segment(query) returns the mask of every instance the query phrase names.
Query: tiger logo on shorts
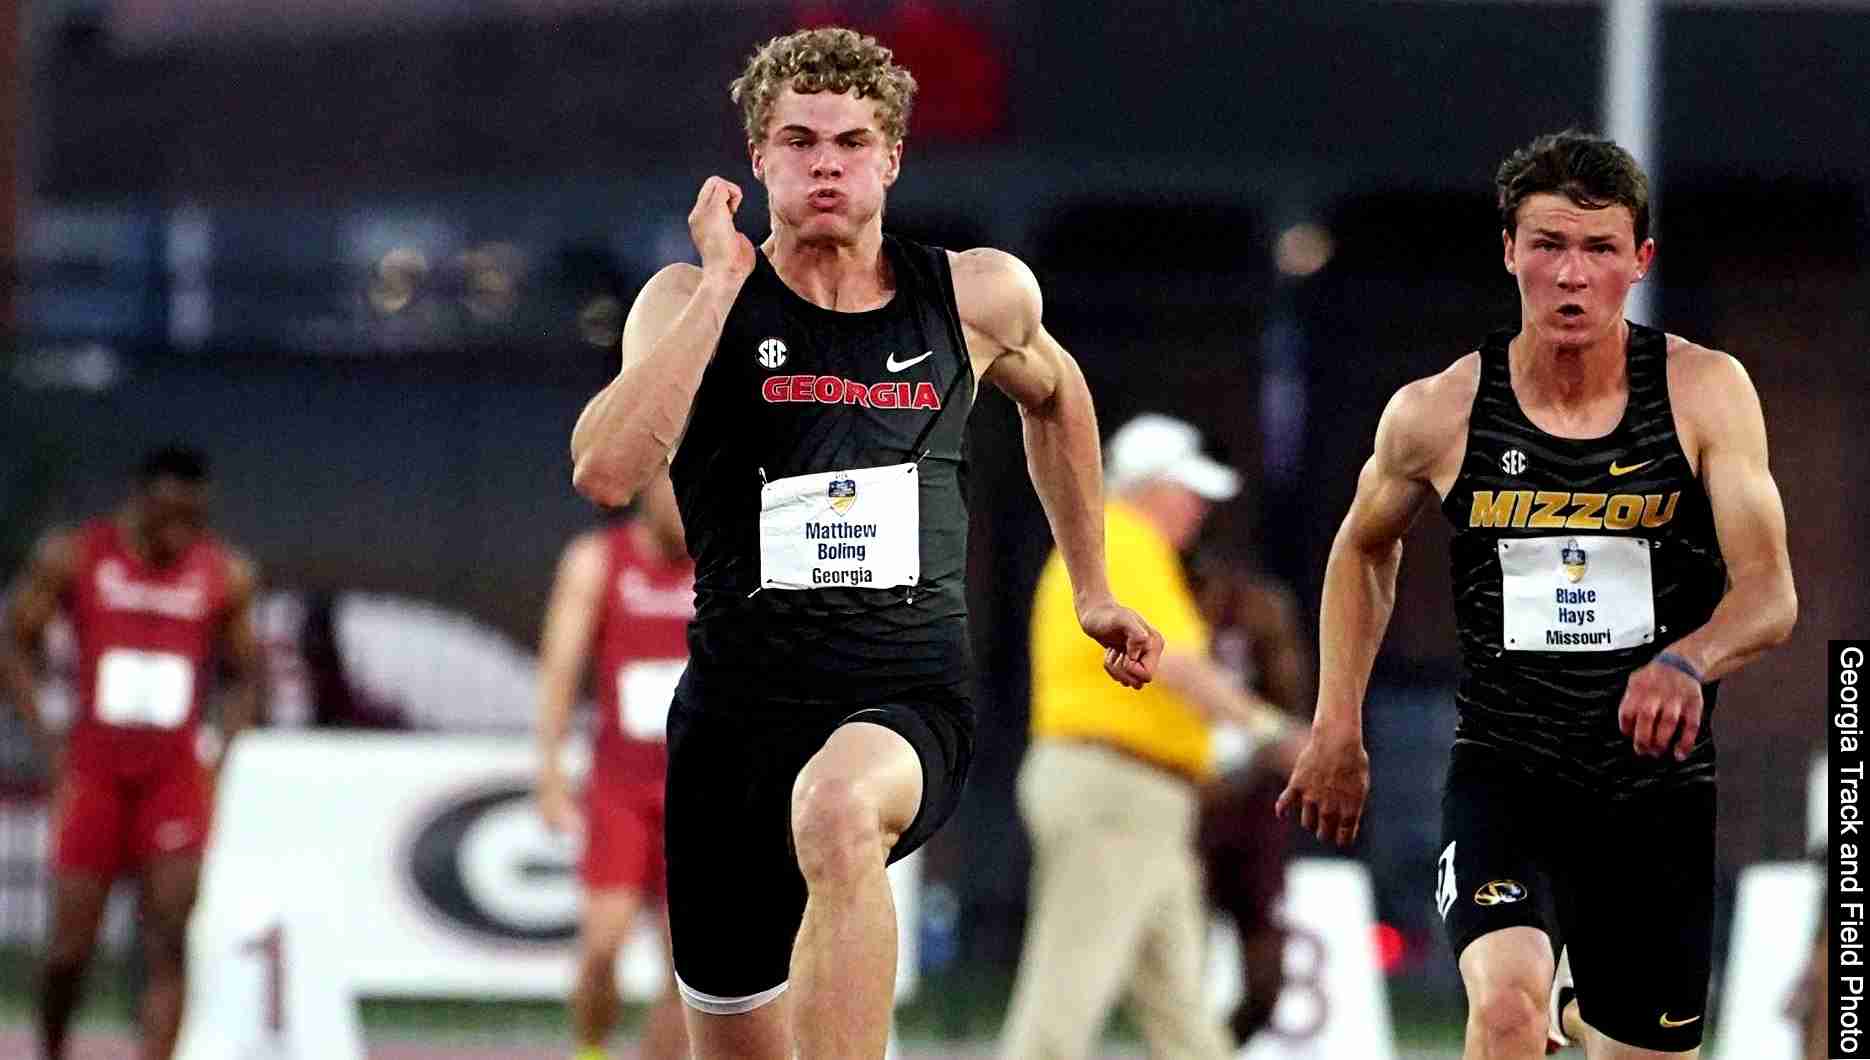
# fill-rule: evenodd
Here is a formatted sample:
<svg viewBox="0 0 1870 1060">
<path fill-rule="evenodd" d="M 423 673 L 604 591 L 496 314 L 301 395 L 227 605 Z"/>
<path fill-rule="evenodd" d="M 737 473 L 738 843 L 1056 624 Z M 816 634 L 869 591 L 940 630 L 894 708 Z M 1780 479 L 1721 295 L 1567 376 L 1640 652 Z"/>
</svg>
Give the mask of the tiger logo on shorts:
<svg viewBox="0 0 1870 1060">
<path fill-rule="evenodd" d="M 1487 907 L 1518 902 L 1526 899 L 1527 891 L 1523 885 L 1516 881 L 1508 879 L 1492 881 L 1480 887 L 1473 896 L 1476 904 Z"/>
</svg>

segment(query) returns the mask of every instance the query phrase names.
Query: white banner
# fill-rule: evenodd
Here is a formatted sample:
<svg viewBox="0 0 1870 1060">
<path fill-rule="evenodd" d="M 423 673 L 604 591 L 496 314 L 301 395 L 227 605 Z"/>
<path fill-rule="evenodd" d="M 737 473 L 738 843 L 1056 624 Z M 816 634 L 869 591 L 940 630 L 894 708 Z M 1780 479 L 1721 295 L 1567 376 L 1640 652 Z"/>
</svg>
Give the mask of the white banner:
<svg viewBox="0 0 1870 1060">
<path fill-rule="evenodd" d="M 1800 1055 L 1797 1027 L 1787 1016 L 1787 1007 L 1796 989 L 1818 927 L 1823 881 L 1819 867 L 1807 861 L 1752 864 L 1741 872 L 1721 998 L 1718 1056 L 1724 1060 L 1796 1060 Z"/>
<path fill-rule="evenodd" d="M 283 922 L 286 983 L 306 975 L 329 983 L 346 1001 L 357 996 L 499 998 L 563 998 L 573 981 L 579 889 L 574 849 L 544 829 L 531 794 L 536 752 L 528 739 L 395 734 L 338 734 L 254 731 L 243 735 L 226 767 L 217 795 L 215 829 L 204 864 L 202 894 L 191 928 L 191 997 L 262 969 L 271 926 Z M 917 857 L 891 868 L 900 928 L 898 994 L 903 998 L 915 987 Z M 619 960 L 620 991 L 640 1001 L 655 996 L 664 981 L 664 963 L 652 928 L 646 924 Z M 292 965 L 294 922 L 315 924 L 318 967 L 301 972 Z M 229 1020 L 228 1005 L 202 1005 L 189 1016 Z M 246 1025 L 267 1026 L 266 1013 L 244 1012 Z M 242 978 L 241 997 L 270 996 Z M 245 962 L 242 971 L 228 971 L 229 961 Z"/>
<path fill-rule="evenodd" d="M 1333 1060 L 1344 1056 L 1362 1060 L 1392 1060 L 1395 1055 L 1387 999 L 1374 941 L 1375 909 L 1370 873 L 1360 863 L 1339 859 L 1296 859 L 1288 867 L 1278 915 L 1290 931 L 1285 951 L 1285 980 L 1268 1028 L 1243 1045 L 1236 1060 Z M 1237 937 L 1230 922 L 1217 918 L 1211 927 L 1206 987 L 1208 1012 L 1224 1022 L 1241 997 L 1242 985 Z"/>
</svg>

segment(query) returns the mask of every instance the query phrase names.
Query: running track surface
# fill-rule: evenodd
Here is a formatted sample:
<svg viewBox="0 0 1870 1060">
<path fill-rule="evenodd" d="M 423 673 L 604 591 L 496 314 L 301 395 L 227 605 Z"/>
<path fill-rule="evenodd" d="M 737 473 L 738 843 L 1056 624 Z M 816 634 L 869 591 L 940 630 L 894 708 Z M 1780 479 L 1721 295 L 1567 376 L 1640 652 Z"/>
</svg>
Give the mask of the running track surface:
<svg viewBox="0 0 1870 1060">
<path fill-rule="evenodd" d="M 370 1060 L 565 1060 L 569 1052 L 565 1046 L 436 1044 L 410 1041 L 374 1043 L 368 1049 Z M 74 1037 L 68 1060 L 138 1060 L 134 1044 L 126 1034 L 81 1033 Z M 902 1060 L 987 1060 L 997 1055 L 994 1042 L 942 1044 L 921 1043 L 905 1047 Z M 29 1060 L 36 1056 L 35 1042 L 30 1033 L 20 1029 L 0 1029 L 0 1060 Z M 1399 1049 L 1398 1060 L 1455 1060 L 1459 1052 Z M 1141 1052 L 1106 1052 L 1098 1060 L 1141 1060 Z M 612 1060 L 635 1060 L 634 1049 L 628 1046 L 612 1049 Z"/>
</svg>

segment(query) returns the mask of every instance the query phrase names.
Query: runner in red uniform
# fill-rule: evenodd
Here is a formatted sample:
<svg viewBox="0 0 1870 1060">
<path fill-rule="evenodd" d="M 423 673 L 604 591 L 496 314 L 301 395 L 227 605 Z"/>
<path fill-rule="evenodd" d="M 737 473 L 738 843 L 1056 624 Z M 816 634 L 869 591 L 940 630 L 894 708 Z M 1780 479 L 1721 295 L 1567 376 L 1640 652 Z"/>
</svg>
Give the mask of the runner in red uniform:
<svg viewBox="0 0 1870 1060">
<path fill-rule="evenodd" d="M 659 899 L 664 891 L 663 816 L 666 755 L 664 732 L 671 698 L 686 661 L 686 626 L 693 613 L 693 571 L 666 475 L 642 494 L 638 516 L 611 529 L 586 532 L 567 546 L 559 566 L 542 637 L 539 733 L 541 758 L 538 793 L 545 822 L 556 831 L 584 830 L 585 844 L 582 872 L 586 898 L 580 933 L 579 973 L 571 1001 L 579 1060 L 603 1057 L 603 1046 L 617 1019 L 616 955 L 648 899 Z M 592 766 L 581 819 L 559 766 L 559 749 L 594 647 L 597 708 Z M 666 989 L 651 1014 L 639 1055 L 650 1060 L 687 1056 L 680 1005 L 672 989 Z"/>
<path fill-rule="evenodd" d="M 208 488 L 206 459 L 191 450 L 167 447 L 146 457 L 130 500 L 114 515 L 45 536 L 11 597 L 0 655 L 6 690 L 51 764 L 54 792 L 51 827 L 53 922 L 42 982 L 41 1023 L 44 1057 L 59 1060 L 109 891 L 117 879 L 130 876 L 140 884 L 140 921 L 148 975 L 141 1013 L 143 1057 L 162 1060 L 172 1053 L 183 1004 L 185 928 L 193 905 L 210 816 L 212 779 L 197 750 L 204 695 L 220 667 L 232 676 L 220 721 L 229 740 L 254 720 L 260 707 L 262 653 L 250 618 L 256 580 L 252 565 L 206 530 Z M 43 723 L 37 703 L 36 659 L 45 627 L 61 607 L 72 621 L 79 652 L 77 711 L 61 749 Z"/>
</svg>

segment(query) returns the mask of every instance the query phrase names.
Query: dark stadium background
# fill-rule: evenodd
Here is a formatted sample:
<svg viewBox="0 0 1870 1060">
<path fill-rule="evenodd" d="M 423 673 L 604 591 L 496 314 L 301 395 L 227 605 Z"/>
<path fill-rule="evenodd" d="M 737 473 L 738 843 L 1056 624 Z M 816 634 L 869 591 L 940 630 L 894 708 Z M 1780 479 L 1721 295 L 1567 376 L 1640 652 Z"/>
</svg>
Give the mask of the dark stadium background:
<svg viewBox="0 0 1870 1060">
<path fill-rule="evenodd" d="M 580 404 L 614 372 L 618 314 L 657 265 L 689 253 L 683 218 L 703 177 L 752 182 L 726 85 L 753 44 L 803 21 L 844 21 L 885 36 L 924 83 L 889 226 L 949 246 L 996 245 L 1024 257 L 1045 286 L 1047 325 L 1082 362 L 1107 427 L 1143 410 L 1173 411 L 1201 425 L 1251 474 L 1247 494 L 1218 513 L 1211 543 L 1290 581 L 1313 620 L 1326 549 L 1387 395 L 1515 319 L 1489 183 L 1497 159 L 1543 130 L 1599 124 L 1602 12 L 1587 3 L 1025 4 L 577 2 L 486 5 L 473 17 L 427 2 L 393 16 L 335 3 L 0 3 L 0 261 L 0 572 L 11 578 L 39 528 L 111 505 L 145 445 L 186 436 L 217 460 L 220 526 L 257 557 L 271 586 L 306 594 L 389 592 L 460 612 L 530 646 L 559 546 L 598 514 L 570 490 L 565 440 Z M 1741 358 L 1764 399 L 1803 609 L 1793 642 L 1729 683 L 1716 720 L 1722 755 L 1721 868 L 1725 889 L 1746 864 L 1803 852 L 1806 765 L 1819 744 L 1823 640 L 1861 630 L 1870 602 L 1863 560 L 1870 381 L 1870 108 L 1864 105 L 1866 5 L 1665 4 L 1658 81 L 1656 322 Z M 1050 540 L 1026 478 L 1012 405 L 991 394 L 974 416 L 974 592 L 983 748 L 963 812 L 932 847 L 927 871 L 958 898 L 958 966 L 1003 978 L 1018 952 L 1026 863 L 1010 790 L 1025 735 L 1025 602 Z M 1377 876 L 1380 912 L 1411 944 L 1394 981 L 1400 1012 L 1456 1021 L 1460 992 L 1430 915 L 1439 767 L 1453 718 L 1445 527 L 1426 518 L 1412 542 L 1370 721 L 1378 788 L 1361 857 Z M 11 717 L 0 720 L 0 787 L 26 799 L 39 779 Z M 30 844 L 0 836 L 0 876 L 25 888 L 37 866 Z M 744 230 L 765 231 L 758 192 L 741 212 Z"/>
</svg>

